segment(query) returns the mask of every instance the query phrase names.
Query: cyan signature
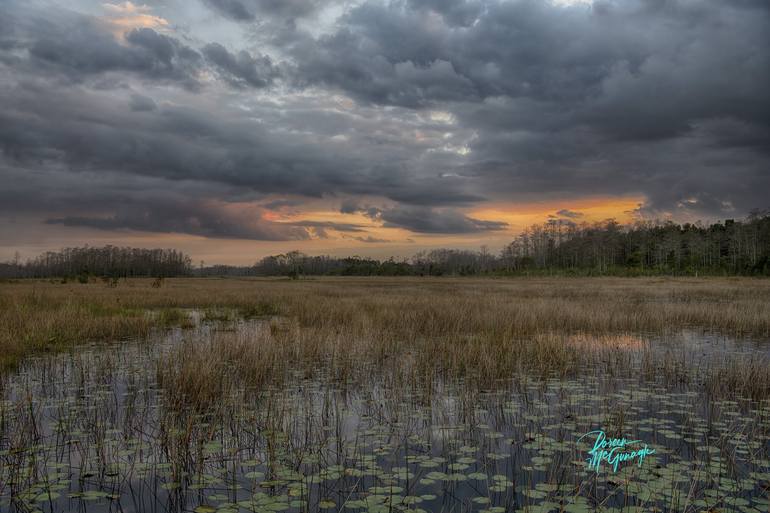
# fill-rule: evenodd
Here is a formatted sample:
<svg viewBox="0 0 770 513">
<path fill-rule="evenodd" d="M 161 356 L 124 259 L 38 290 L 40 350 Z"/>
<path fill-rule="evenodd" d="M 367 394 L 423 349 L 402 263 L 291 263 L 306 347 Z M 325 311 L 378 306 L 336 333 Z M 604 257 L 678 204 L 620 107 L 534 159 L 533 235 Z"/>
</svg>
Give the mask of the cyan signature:
<svg viewBox="0 0 770 513">
<path fill-rule="evenodd" d="M 642 443 L 642 440 L 628 440 L 624 438 L 608 438 L 603 430 L 595 430 L 587 433 L 578 438 L 578 442 L 590 435 L 596 435 L 596 439 L 593 447 L 589 452 L 590 457 L 587 460 L 590 469 L 594 469 L 598 473 L 602 464 L 605 462 L 612 467 L 613 472 L 617 472 L 621 463 L 637 459 L 638 466 L 641 467 L 645 457 L 655 453 L 655 449 L 650 449 L 645 443 L 643 447 L 629 450 L 629 446 Z"/>
</svg>

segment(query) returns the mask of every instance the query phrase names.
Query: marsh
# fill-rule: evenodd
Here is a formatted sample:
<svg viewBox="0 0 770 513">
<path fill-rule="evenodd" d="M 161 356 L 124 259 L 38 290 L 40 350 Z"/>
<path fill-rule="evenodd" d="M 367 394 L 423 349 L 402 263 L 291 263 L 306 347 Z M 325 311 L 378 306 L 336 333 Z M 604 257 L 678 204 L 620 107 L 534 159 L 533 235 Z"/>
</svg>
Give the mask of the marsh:
<svg viewBox="0 0 770 513">
<path fill-rule="evenodd" d="M 423 511 L 492 512 L 515 511 L 767 511 L 770 480 L 770 281 L 746 279 L 570 279 L 328 278 L 303 280 L 169 279 L 159 288 L 149 280 L 122 280 L 118 286 L 24 281 L 0 285 L 4 366 L 0 412 L 0 508 L 11 511 Z M 598 429 L 611 438 L 639 439 L 653 451 L 637 464 L 588 468 L 592 442 L 580 436 Z"/>
</svg>

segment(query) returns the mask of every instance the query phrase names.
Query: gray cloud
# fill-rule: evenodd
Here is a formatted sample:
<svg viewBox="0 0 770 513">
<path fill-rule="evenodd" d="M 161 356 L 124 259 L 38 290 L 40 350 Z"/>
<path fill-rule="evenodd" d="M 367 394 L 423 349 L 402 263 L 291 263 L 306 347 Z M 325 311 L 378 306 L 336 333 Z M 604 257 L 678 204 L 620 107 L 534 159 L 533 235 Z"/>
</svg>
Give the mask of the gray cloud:
<svg viewBox="0 0 770 513">
<path fill-rule="evenodd" d="M 3 216 L 14 209 L 70 225 L 162 231 L 179 230 L 208 236 L 294 238 L 357 230 L 356 225 L 283 225 L 259 217 L 237 218 L 222 204 L 266 201 L 262 208 L 301 207 L 303 198 L 335 197 L 344 213 L 364 212 L 384 225 L 424 233 L 480 233 L 502 229 L 505 224 L 469 218 L 462 210 L 487 201 L 568 200 L 590 195 L 623 195 L 643 198 L 642 214 L 714 217 L 736 216 L 767 204 L 770 117 L 770 54 L 767 44 L 770 10 L 764 1 L 617 0 L 565 7 L 534 0 L 405 0 L 401 2 L 362 2 L 310 33 L 288 20 L 305 17 L 325 7 L 314 1 L 207 0 L 207 4 L 230 19 L 260 22 L 241 26 L 219 19 L 234 32 L 171 20 L 168 33 L 143 27 L 116 37 L 115 28 L 97 16 L 74 11 L 86 3 L 52 4 L 6 0 L 0 6 L 0 178 L 13 186 L 1 192 Z M 361 196 L 385 198 L 388 208 L 363 208 Z M 268 204 L 273 196 L 290 196 L 293 203 Z M 93 179 L 108 175 L 119 187 Z M 164 205 L 180 210 L 175 217 Z"/>
<path fill-rule="evenodd" d="M 420 206 L 403 206 L 387 207 L 363 206 L 353 200 L 347 199 L 341 203 L 340 212 L 346 214 L 361 213 L 389 228 L 403 228 L 417 233 L 436 234 L 465 234 L 501 230 L 507 228 L 507 223 L 501 222 L 480 220 L 465 215 L 455 209 L 447 208 L 435 208 Z"/>
<path fill-rule="evenodd" d="M 269 110 L 260 113 L 266 120 L 260 121 L 245 117 L 235 110 L 207 111 L 167 104 L 152 112 L 127 114 L 112 102 L 113 96 L 96 92 L 86 93 L 81 90 L 63 92 L 44 83 L 26 83 L 17 87 L 0 89 L 0 98 L 9 107 L 0 112 L 0 148 L 8 160 L 17 166 L 33 166 L 49 158 L 55 158 L 65 169 L 120 172 L 128 175 L 157 177 L 173 180 L 199 180 L 246 188 L 260 193 L 292 194 L 316 197 L 337 193 L 383 195 L 399 201 L 432 204 L 439 202 L 451 204 L 467 202 L 479 198 L 458 184 L 445 184 L 441 178 L 412 173 L 409 167 L 393 162 L 395 152 L 409 152 L 408 142 L 398 139 L 391 142 L 369 141 L 366 132 L 350 143 L 335 141 L 321 133 L 282 132 L 270 119 L 281 123 L 286 114 Z M 58 123 L 46 122 L 54 116 Z M 387 127 L 380 122 L 379 131 Z"/>
<path fill-rule="evenodd" d="M 16 4 L 12 1 L 9 11 L 23 17 L 27 22 L 11 28 L 14 37 L 9 40 L 9 49 L 14 51 L 15 64 L 30 72 L 57 74 L 74 82 L 82 82 L 89 78 L 103 78 L 110 75 L 118 76 L 122 73 L 129 73 L 148 81 L 163 83 L 174 83 L 192 91 L 199 91 L 202 87 L 200 76 L 209 70 L 228 84 L 237 88 L 250 87 L 265 88 L 281 73 L 269 56 L 251 53 L 243 50 L 232 53 L 219 43 L 213 42 L 204 45 L 198 50 L 176 37 L 161 33 L 151 28 L 137 28 L 126 31 L 121 42 L 114 34 L 115 28 L 105 21 L 64 11 L 49 13 L 21 8 L 14 8 Z M 24 60 L 17 57 L 18 49 L 25 49 L 29 58 Z M 120 88 L 122 84 L 119 78 L 113 85 Z"/>
<path fill-rule="evenodd" d="M 566 218 L 571 219 L 576 219 L 584 216 L 584 214 L 580 212 L 574 211 L 567 209 L 562 209 L 556 212 L 556 217 Z"/>
<path fill-rule="evenodd" d="M 183 233 L 213 238 L 264 240 L 303 240 L 312 237 L 309 229 L 299 224 L 275 222 L 265 219 L 263 206 L 258 203 L 259 195 L 239 195 L 238 190 L 215 184 L 204 184 L 194 181 L 177 182 L 154 177 L 140 177 L 101 172 L 64 173 L 56 169 L 43 169 L 31 174 L 20 168 L 15 168 L 0 160 L 0 173 L 7 184 L 0 192 L 0 217 L 40 214 L 40 203 L 46 206 L 44 222 L 51 225 L 93 228 L 106 231 L 127 230 L 161 233 Z"/>
<path fill-rule="evenodd" d="M 371 236 L 367 236 L 363 237 L 354 237 L 354 241 L 355 240 L 366 243 L 385 243 L 392 242 L 391 240 L 373 237 Z"/>
<path fill-rule="evenodd" d="M 28 50 L 30 58 L 28 66 L 37 70 L 57 72 L 74 81 L 80 81 L 89 76 L 110 72 L 130 72 L 151 80 L 176 82 L 189 89 L 197 89 L 200 85 L 197 77 L 201 64 L 201 56 L 197 51 L 174 38 L 157 32 L 150 28 L 133 29 L 125 34 L 126 45 L 120 44 L 105 27 L 86 17 L 67 16 L 60 20 L 40 22 L 44 28 L 32 34 Z"/>
<path fill-rule="evenodd" d="M 485 8 L 484 3 L 480 1 L 452 0 L 409 0 L 409 4 L 411 8 L 418 12 L 431 11 L 440 14 L 449 25 L 458 25 L 466 27 L 474 23 L 483 12 Z"/>
<path fill-rule="evenodd" d="M 597 2 L 593 9 L 584 7 L 564 8 L 537 1 L 486 2 L 483 12 L 472 2 L 453 1 L 446 4 L 423 0 L 409 3 L 418 10 L 402 10 L 370 1 L 355 9 L 338 32 L 312 43 L 300 42 L 293 48 L 303 78 L 313 83 L 320 82 L 346 90 L 363 101 L 410 106 L 434 105 L 443 101 L 504 97 L 517 100 L 510 107 L 517 109 L 521 98 L 538 114 L 559 115 L 558 126 L 589 125 L 612 137 L 647 139 L 674 136 L 687 130 L 692 120 L 730 115 L 767 125 L 770 102 L 761 92 L 770 84 L 770 61 L 766 52 L 758 53 L 768 21 L 767 9 L 736 6 L 714 1 L 697 3 L 631 1 L 612 3 Z M 425 9 L 473 8 L 480 16 L 472 27 L 437 26 Z M 524 125 L 524 120 L 508 116 L 507 123 Z"/>
<path fill-rule="evenodd" d="M 361 225 L 350 223 L 327 222 L 317 221 L 296 221 L 289 224 L 296 226 L 310 228 L 325 234 L 325 230 L 329 229 L 341 232 L 365 232 L 365 227 Z"/>
<path fill-rule="evenodd" d="M 322 3 L 318 0 L 203 0 L 207 5 L 221 14 L 233 20 L 242 22 L 253 21 L 260 17 L 275 17 L 285 19 L 292 19 L 306 16 L 314 12 Z"/>
<path fill-rule="evenodd" d="M 304 203 L 299 199 L 292 199 L 278 198 L 261 204 L 261 206 L 267 209 L 274 210 L 278 210 L 290 207 L 295 207 L 300 206 Z"/>
<path fill-rule="evenodd" d="M 768 6 L 752 2 L 734 4 L 712 1 L 698 3 L 626 1 L 565 8 L 528 0 L 508 2 L 437 2 L 414 0 L 405 9 L 368 1 L 350 12 L 339 30 L 315 40 L 295 35 L 290 49 L 297 63 L 295 80 L 301 84 L 321 85 L 343 91 L 361 103 L 413 109 L 441 109 L 452 113 L 457 123 L 447 130 L 474 134 L 467 142 L 468 156 L 448 158 L 448 172 L 467 178 L 468 200 L 550 197 L 562 199 L 589 194 L 636 194 L 644 197 L 651 212 L 720 216 L 723 201 L 745 212 L 768 201 L 756 192 L 770 185 L 767 169 L 767 149 L 770 145 L 770 97 L 762 92 L 770 88 L 770 53 L 766 49 L 766 32 L 770 22 Z M 681 201 L 693 190 L 719 199 L 718 203 L 702 202 L 696 213 L 694 204 Z M 451 18 L 447 13 L 456 10 L 471 12 L 472 23 Z M 401 196 L 398 201 L 419 204 L 421 199 Z M 445 24 L 436 24 L 434 13 L 442 15 Z"/>
<path fill-rule="evenodd" d="M 239 0 L 204 0 L 205 3 L 225 16 L 238 21 L 250 21 L 254 20 L 255 15 L 244 3 Z"/>
<path fill-rule="evenodd" d="M 453 209 L 445 208 L 435 208 L 416 206 L 398 206 L 385 208 L 365 207 L 358 210 L 374 220 L 381 222 L 383 227 L 392 228 L 403 228 L 417 233 L 436 234 L 465 234 L 501 230 L 507 228 L 507 223 L 494 221 L 479 220 L 465 215 Z"/>
<path fill-rule="evenodd" d="M 347 199 L 342 202 L 340 209 L 340 212 L 344 214 L 352 214 L 357 212 L 362 209 L 356 201 L 349 199 Z"/>
<path fill-rule="evenodd" d="M 157 105 L 153 99 L 149 97 L 138 94 L 132 94 L 130 98 L 129 105 L 131 111 L 138 112 L 148 112 L 153 111 L 157 109 Z"/>
<path fill-rule="evenodd" d="M 94 228 L 104 230 L 129 230 L 168 233 L 182 233 L 214 238 L 242 239 L 276 241 L 309 239 L 308 231 L 303 228 L 264 220 L 256 213 L 241 214 L 231 212 L 219 205 L 198 204 L 183 202 L 171 203 L 165 202 L 156 204 L 125 205 L 116 214 L 106 217 L 67 216 L 60 218 L 48 218 L 45 223 Z"/>
<path fill-rule="evenodd" d="M 201 50 L 224 80 L 236 87 L 244 87 L 249 86 L 259 88 L 267 87 L 279 73 L 268 56 L 254 56 L 245 51 L 241 51 L 236 54 L 231 54 L 223 45 L 216 43 L 210 43 Z"/>
</svg>

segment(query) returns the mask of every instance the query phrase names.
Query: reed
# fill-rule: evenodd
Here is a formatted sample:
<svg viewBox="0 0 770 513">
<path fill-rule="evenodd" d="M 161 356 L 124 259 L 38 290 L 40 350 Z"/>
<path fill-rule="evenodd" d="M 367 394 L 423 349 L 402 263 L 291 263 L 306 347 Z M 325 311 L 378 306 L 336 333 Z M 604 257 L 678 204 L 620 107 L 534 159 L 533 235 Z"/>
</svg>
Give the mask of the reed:
<svg viewBox="0 0 770 513">
<path fill-rule="evenodd" d="M 80 284 L 27 281 L 0 284 L 0 368 L 9 369 L 27 354 L 65 349 L 80 342 L 145 336 L 154 328 L 188 324 L 189 319 L 181 309 L 233 310 L 239 316 L 280 316 L 313 341 L 339 335 L 340 350 L 356 353 L 358 343 L 370 336 L 392 345 L 426 343 L 447 345 L 434 350 L 453 352 L 460 343 L 471 355 L 484 344 L 497 344 L 502 352 L 511 350 L 510 342 L 551 333 L 571 334 L 664 333 L 691 327 L 738 335 L 748 334 L 767 336 L 770 332 L 770 280 L 733 279 L 630 279 L 608 278 L 568 279 L 331 278 L 301 281 L 248 279 L 168 279 L 161 288 L 153 287 L 152 280 L 127 280 L 112 288 L 99 283 Z"/>
<path fill-rule="evenodd" d="M 474 503 L 494 505 L 489 511 L 594 511 L 596 504 L 615 500 L 613 508 L 698 512 L 715 504 L 706 490 L 741 478 L 737 500 L 746 501 L 766 487 L 770 355 L 759 342 L 739 339 L 746 334 L 758 339 L 768 336 L 770 283 L 761 280 L 539 279 L 371 279 L 301 280 L 168 280 L 159 288 L 144 280 L 121 282 L 118 287 L 30 282 L 0 285 L 2 354 L 8 365 L 20 364 L 20 372 L 2 375 L 0 410 L 0 508 L 57 510 L 94 501 L 168 511 L 332 511 L 351 506 L 372 511 L 396 511 L 379 501 L 422 501 L 435 511 L 439 493 L 460 499 L 450 511 L 478 511 L 454 491 L 472 494 Z M 588 449 L 576 440 L 600 426 L 613 436 L 647 441 L 660 451 L 641 470 L 632 465 L 603 483 L 579 465 Z M 683 329 L 698 343 L 708 330 L 733 335 L 736 339 L 707 353 L 694 350 Z M 77 346 L 81 342 L 147 336 L 141 343 Z M 636 499 L 615 497 L 618 485 L 646 486 Z M 42 351 L 68 351 L 51 357 L 23 359 Z M 682 507 L 685 495 L 695 505 Z"/>
</svg>

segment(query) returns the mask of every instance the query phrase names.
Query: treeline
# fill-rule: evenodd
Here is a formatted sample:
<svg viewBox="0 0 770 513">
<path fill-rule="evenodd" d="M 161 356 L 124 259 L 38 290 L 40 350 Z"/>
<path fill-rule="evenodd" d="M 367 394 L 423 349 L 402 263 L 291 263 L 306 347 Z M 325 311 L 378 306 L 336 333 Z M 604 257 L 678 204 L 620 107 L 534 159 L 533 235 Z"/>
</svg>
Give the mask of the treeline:
<svg viewBox="0 0 770 513">
<path fill-rule="evenodd" d="M 770 275 L 770 212 L 754 212 L 744 220 L 729 220 L 711 225 L 640 222 L 625 227 L 611 221 L 589 225 L 556 220 L 526 230 L 502 251 L 501 258 L 505 270 L 515 272 L 528 269 L 556 269 L 572 271 L 586 271 L 601 274 L 705 274 Z"/>
<path fill-rule="evenodd" d="M 483 247 L 480 251 L 442 249 L 419 253 L 410 259 L 396 260 L 381 260 L 359 257 L 338 258 L 327 256 L 310 256 L 297 252 L 265 257 L 252 268 L 231 268 L 229 273 L 268 276 L 337 275 L 375 276 L 380 275 L 489 275 L 548 274 L 601 275 L 649 275 L 658 274 L 681 275 L 770 275 L 770 213 L 755 212 L 743 220 L 729 220 L 711 225 L 640 222 L 624 226 L 612 221 L 578 224 L 561 218 L 528 228 L 496 256 Z"/>
<path fill-rule="evenodd" d="M 261 276 L 282 276 L 298 277 L 304 275 L 375 276 L 475 275 L 491 273 L 499 268 L 496 264 L 497 258 L 484 247 L 479 252 L 473 251 L 449 249 L 440 249 L 419 253 L 409 259 L 399 259 L 392 258 L 381 260 L 356 256 L 339 258 L 328 256 L 309 256 L 296 251 L 285 254 L 265 257 L 250 270 L 250 274 Z"/>
<path fill-rule="evenodd" d="M 112 278 L 145 277 L 154 277 L 158 278 L 187 275 L 191 274 L 191 258 L 178 250 L 170 249 L 146 249 L 126 247 L 106 246 L 98 248 L 93 247 L 67 248 L 57 252 L 47 252 L 33 259 L 23 262 L 17 256 L 14 261 L 0 264 L 0 277 L 9 278 L 77 277 L 81 279 L 93 276 Z"/>
<path fill-rule="evenodd" d="M 498 254 L 492 254 L 485 246 L 479 251 L 441 249 L 418 253 L 411 258 L 381 260 L 363 257 L 310 256 L 297 251 L 263 258 L 254 265 L 242 267 L 221 265 L 193 268 L 189 256 L 172 249 L 143 249 L 108 246 L 100 248 L 68 248 L 58 252 L 49 252 L 23 263 L 18 259 L 0 265 L 0 278 L 97 276 L 113 278 L 129 277 L 216 276 L 288 276 L 293 278 L 316 275 L 364 276 L 520 275 L 543 274 L 588 275 L 770 275 L 770 212 L 754 212 L 745 219 L 707 225 L 648 222 L 621 225 L 612 220 L 589 224 L 557 219 L 528 228 Z"/>
</svg>

